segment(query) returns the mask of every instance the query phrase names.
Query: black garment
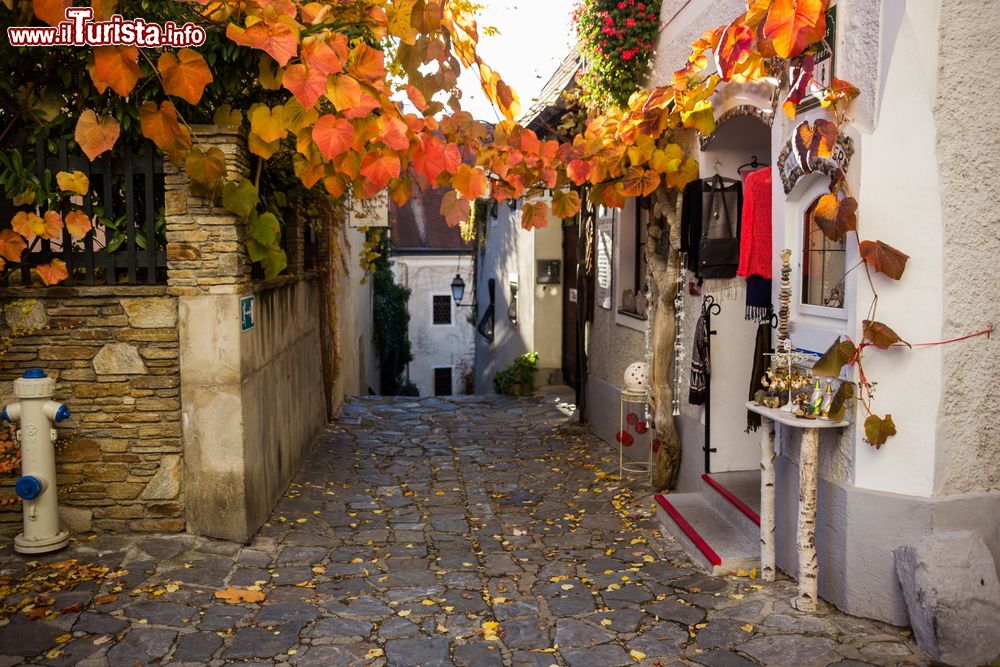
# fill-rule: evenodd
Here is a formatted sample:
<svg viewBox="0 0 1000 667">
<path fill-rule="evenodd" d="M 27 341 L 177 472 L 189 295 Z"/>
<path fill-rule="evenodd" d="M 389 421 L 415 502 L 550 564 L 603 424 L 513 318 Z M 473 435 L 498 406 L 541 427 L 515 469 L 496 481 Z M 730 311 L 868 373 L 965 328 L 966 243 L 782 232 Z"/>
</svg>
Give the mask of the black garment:
<svg viewBox="0 0 1000 667">
<path fill-rule="evenodd" d="M 765 374 L 767 367 L 767 354 L 771 352 L 771 327 L 769 321 L 758 326 L 749 385 L 748 400 L 753 400 L 757 390 L 761 389 L 761 379 Z M 754 412 L 747 410 L 747 427 L 745 432 L 756 431 L 761 425 L 761 416 Z"/>
<path fill-rule="evenodd" d="M 693 181 L 686 186 L 683 192 L 681 215 L 681 252 L 688 254 L 686 267 L 702 279 L 700 267 L 700 248 L 703 235 L 713 239 L 726 237 L 740 239 L 743 202 L 742 183 L 725 178 L 721 188 L 717 184 L 713 188 L 713 178 Z M 731 222 L 735 221 L 735 225 L 722 225 L 725 208 L 729 213 Z M 712 203 L 713 197 L 719 198 L 713 208 Z M 732 275 L 736 275 L 736 264 L 733 264 Z M 705 220 L 705 216 L 712 216 L 712 220 Z M 719 213 L 718 217 L 714 215 L 713 209 Z M 724 206 L 720 199 L 725 196 Z M 714 275 L 712 277 L 732 277 Z"/>
<path fill-rule="evenodd" d="M 699 316 L 694 331 L 694 346 L 692 356 L 690 379 L 689 403 L 695 405 L 702 405 L 709 399 L 707 381 L 711 371 L 710 365 L 708 331 L 704 316 Z"/>
<path fill-rule="evenodd" d="M 684 188 L 682 200 L 681 219 L 681 252 L 686 254 L 687 259 L 686 268 L 697 273 L 698 261 L 698 252 L 701 236 L 702 212 L 702 180 L 694 180 Z"/>
</svg>

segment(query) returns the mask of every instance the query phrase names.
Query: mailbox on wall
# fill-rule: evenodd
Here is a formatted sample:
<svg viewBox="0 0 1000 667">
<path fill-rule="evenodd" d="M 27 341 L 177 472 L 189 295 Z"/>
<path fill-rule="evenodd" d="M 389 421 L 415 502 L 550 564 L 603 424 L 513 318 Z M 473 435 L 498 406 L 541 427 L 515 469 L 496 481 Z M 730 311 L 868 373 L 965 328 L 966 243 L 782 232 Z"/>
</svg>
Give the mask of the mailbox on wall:
<svg viewBox="0 0 1000 667">
<path fill-rule="evenodd" d="M 561 260 L 537 260 L 536 277 L 536 284 L 541 285 L 557 285 L 561 283 Z"/>
</svg>

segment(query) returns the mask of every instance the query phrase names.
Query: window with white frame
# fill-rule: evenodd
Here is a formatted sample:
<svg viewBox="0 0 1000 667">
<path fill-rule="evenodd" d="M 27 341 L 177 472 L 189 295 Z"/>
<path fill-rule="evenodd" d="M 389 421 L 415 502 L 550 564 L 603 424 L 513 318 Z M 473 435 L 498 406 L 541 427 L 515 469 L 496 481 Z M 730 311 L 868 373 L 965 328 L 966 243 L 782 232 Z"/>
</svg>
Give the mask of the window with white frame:
<svg viewBox="0 0 1000 667">
<path fill-rule="evenodd" d="M 803 225 L 801 303 L 807 305 L 838 309 L 843 309 L 845 301 L 846 244 L 845 239 L 838 241 L 829 240 L 814 220 L 813 212 L 819 201 L 818 197 L 808 207 L 804 215 Z"/>
<path fill-rule="evenodd" d="M 648 301 L 648 284 L 646 260 L 645 256 L 646 230 L 651 213 L 649 200 L 645 198 L 635 198 L 623 209 L 616 225 L 615 251 L 616 259 L 615 293 L 616 322 L 621 325 L 633 328 L 642 328 L 645 323 Z"/>
</svg>

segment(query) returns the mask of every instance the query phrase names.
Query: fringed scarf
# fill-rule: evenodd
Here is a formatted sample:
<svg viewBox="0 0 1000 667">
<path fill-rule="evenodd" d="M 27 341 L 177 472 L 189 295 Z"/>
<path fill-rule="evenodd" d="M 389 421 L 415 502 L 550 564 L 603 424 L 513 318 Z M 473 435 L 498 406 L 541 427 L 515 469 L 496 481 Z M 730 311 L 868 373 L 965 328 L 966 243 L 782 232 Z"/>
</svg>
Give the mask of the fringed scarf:
<svg viewBox="0 0 1000 667">
<path fill-rule="evenodd" d="M 745 319 L 759 321 L 770 317 L 773 310 L 771 298 L 772 280 L 755 275 L 746 278 L 746 310 Z"/>
<path fill-rule="evenodd" d="M 694 346 L 692 356 L 690 380 L 689 403 L 696 405 L 702 405 L 707 401 L 708 397 L 707 379 L 710 373 L 710 366 L 708 332 L 704 316 L 699 316 L 694 329 Z"/>
<path fill-rule="evenodd" d="M 771 332 L 770 322 L 759 324 L 757 331 L 749 387 L 748 400 L 753 400 L 756 391 L 761 388 L 760 380 L 767 370 L 767 354 L 772 351 L 770 346 Z M 761 424 L 761 415 L 747 410 L 747 427 L 745 432 L 757 431 Z"/>
</svg>

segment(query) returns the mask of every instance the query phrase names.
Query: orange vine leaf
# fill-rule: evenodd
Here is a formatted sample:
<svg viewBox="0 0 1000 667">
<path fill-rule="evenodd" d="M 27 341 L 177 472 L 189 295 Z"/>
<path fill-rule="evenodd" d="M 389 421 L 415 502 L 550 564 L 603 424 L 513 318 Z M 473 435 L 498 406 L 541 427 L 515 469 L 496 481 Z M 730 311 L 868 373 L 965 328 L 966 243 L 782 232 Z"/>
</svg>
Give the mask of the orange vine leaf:
<svg viewBox="0 0 1000 667">
<path fill-rule="evenodd" d="M 547 202 L 541 201 L 539 202 L 524 204 L 522 215 L 521 224 L 522 228 L 528 231 L 535 229 L 543 228 L 548 225 L 549 211 L 549 206 Z"/>
<path fill-rule="evenodd" d="M 59 259 L 54 259 L 47 264 L 37 266 L 35 270 L 41 278 L 45 285 L 49 286 L 65 281 L 69 276 L 65 262 Z"/>
<path fill-rule="evenodd" d="M 93 110 L 88 109 L 82 112 L 77 122 L 74 134 L 76 142 L 91 161 L 104 152 L 112 149 L 119 138 L 121 129 L 117 120 L 110 116 L 98 117 Z"/>
<path fill-rule="evenodd" d="M 846 233 L 857 230 L 857 214 L 858 202 L 852 197 L 848 197 L 842 200 L 838 199 L 836 195 L 831 193 L 820 197 L 815 206 L 809 212 L 813 222 L 820 228 L 826 238 L 835 242 L 842 240 Z"/>
<path fill-rule="evenodd" d="M 822 39 L 826 31 L 826 12 L 828 0 L 774 0 L 763 26 L 763 35 L 770 40 L 776 55 L 786 59 L 796 57 L 812 44 Z"/>
<path fill-rule="evenodd" d="M 14 262 L 19 262 L 22 254 L 27 247 L 24 237 L 15 231 L 8 229 L 0 230 L 0 256 L 9 261 Z"/>
<path fill-rule="evenodd" d="M 91 62 L 87 67 L 92 80 L 99 93 L 103 93 L 109 87 L 122 97 L 127 97 L 131 92 L 141 77 L 141 73 L 138 63 L 138 49 L 133 46 L 99 46 L 93 48 Z"/>
<path fill-rule="evenodd" d="M 869 267 L 895 280 L 899 280 L 904 272 L 909 256 L 895 248 L 881 241 L 867 241 L 860 242 L 860 254 Z"/>
<path fill-rule="evenodd" d="M 185 48 L 180 50 L 176 56 L 172 53 L 166 52 L 161 55 L 157 63 L 157 68 L 162 77 L 164 91 L 169 95 L 173 95 L 181 98 L 193 105 L 197 105 L 200 101 L 206 86 L 214 80 L 212 73 L 203 57 L 197 52 L 189 48 Z"/>
<path fill-rule="evenodd" d="M 908 347 L 912 347 L 909 343 L 903 340 L 896 332 L 886 325 L 877 321 L 863 320 L 862 324 L 862 328 L 865 341 L 881 349 L 887 349 L 891 346 L 900 343 L 904 344 Z"/>
</svg>

